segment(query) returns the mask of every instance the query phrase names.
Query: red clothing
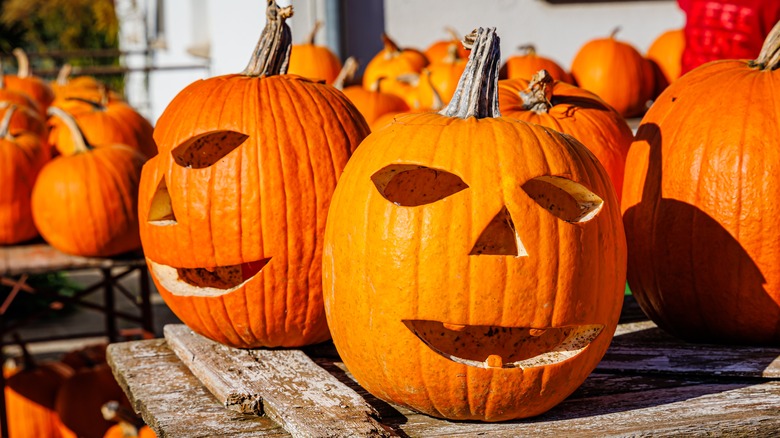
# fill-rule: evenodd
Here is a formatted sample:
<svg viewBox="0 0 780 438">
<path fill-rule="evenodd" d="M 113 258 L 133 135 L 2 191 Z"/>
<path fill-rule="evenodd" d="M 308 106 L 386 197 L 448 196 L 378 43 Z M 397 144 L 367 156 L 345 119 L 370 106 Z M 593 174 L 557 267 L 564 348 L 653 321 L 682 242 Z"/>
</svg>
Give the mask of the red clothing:
<svg viewBox="0 0 780 438">
<path fill-rule="evenodd" d="M 686 43 L 682 59 L 682 74 L 704 63 L 719 59 L 755 59 L 758 55 L 765 39 L 771 29 L 780 19 L 780 0 L 678 0 L 678 4 L 686 14 L 687 18 L 684 31 Z"/>
</svg>

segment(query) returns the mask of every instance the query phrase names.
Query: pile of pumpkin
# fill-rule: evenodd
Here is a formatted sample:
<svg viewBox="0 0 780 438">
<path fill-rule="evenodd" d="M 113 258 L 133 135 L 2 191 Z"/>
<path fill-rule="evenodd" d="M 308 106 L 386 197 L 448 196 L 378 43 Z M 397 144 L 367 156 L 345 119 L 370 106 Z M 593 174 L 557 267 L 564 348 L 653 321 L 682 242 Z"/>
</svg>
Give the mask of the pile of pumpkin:
<svg viewBox="0 0 780 438">
<path fill-rule="evenodd" d="M 114 378 L 105 356 L 106 344 L 89 345 L 66 353 L 58 360 L 36 360 L 28 351 L 24 343 L 19 342 L 23 353 L 19 361 L 8 359 L 2 369 L 6 379 L 5 396 L 9 438 L 150 438 L 157 436 L 134 413 L 129 402 Z"/>
<path fill-rule="evenodd" d="M 780 344 L 780 235 L 773 232 L 780 224 L 772 202 L 780 192 L 774 143 L 779 137 L 774 109 L 780 30 L 775 28 L 759 60 L 714 62 L 675 80 L 658 96 L 633 137 L 624 117 L 643 112 L 651 81 L 636 79 L 631 85 L 642 91 L 622 102 L 555 79 L 550 66 L 523 79 L 500 80 L 499 40 L 494 29 L 477 29 L 463 41 L 470 50 L 468 60 L 457 61 L 460 47 L 448 42 L 441 59 L 413 50 L 401 50 L 386 37 L 386 48 L 367 65 L 362 85 L 338 89 L 323 82 L 344 83 L 345 71 L 335 80 L 338 62 L 311 61 L 318 49 L 310 44 L 293 46 L 285 20 L 293 11 L 268 2 L 267 23 L 246 70 L 192 83 L 172 100 L 156 124 L 155 137 L 161 153 L 144 165 L 139 195 L 141 238 L 151 275 L 168 306 L 196 333 L 236 348 L 295 347 L 332 339 L 345 365 L 363 387 L 381 399 L 441 418 L 497 421 L 541 414 L 571 394 L 597 365 L 611 341 L 621 309 L 626 276 L 640 304 L 661 327 L 688 340 L 739 343 Z M 650 63 L 644 59 L 634 70 L 625 59 L 603 81 L 618 87 L 620 69 L 644 77 Z M 572 76 L 583 86 L 589 76 L 575 67 Z M 329 72 L 297 70 L 302 62 L 308 68 L 329 65 Z M 393 110 L 397 113 L 385 127 L 376 120 Z M 448 104 L 435 112 L 431 94 Z M 620 46 L 612 39 L 594 45 Z M 441 75 L 448 85 L 435 85 Z"/>
<path fill-rule="evenodd" d="M 67 253 L 84 256 L 112 256 L 140 248 L 136 208 L 138 183 L 142 166 L 146 159 L 156 154 L 151 125 L 143 116 L 94 78 L 86 77 L 69 78 L 69 67 L 65 66 L 55 82 L 49 83 L 32 74 L 26 54 L 18 48 L 15 52 L 18 66 L 17 74 L 5 74 L 0 70 L 0 187 L 0 245 L 11 245 L 30 240 L 40 235 L 55 248 Z"/>
</svg>

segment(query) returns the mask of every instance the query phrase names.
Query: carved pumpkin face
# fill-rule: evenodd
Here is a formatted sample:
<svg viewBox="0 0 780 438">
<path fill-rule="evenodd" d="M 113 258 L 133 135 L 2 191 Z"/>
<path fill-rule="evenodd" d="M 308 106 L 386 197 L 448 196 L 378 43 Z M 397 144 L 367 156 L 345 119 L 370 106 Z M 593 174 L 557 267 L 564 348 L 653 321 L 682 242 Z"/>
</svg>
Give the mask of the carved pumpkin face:
<svg viewBox="0 0 780 438">
<path fill-rule="evenodd" d="M 456 419 L 502 420 L 537 415 L 558 403 L 578 387 L 603 356 L 617 324 L 625 281 L 625 243 L 617 199 L 606 172 L 592 155 L 575 140 L 542 127 L 501 118 L 462 119 L 433 114 L 408 115 L 364 140 L 338 183 L 329 214 L 323 265 L 325 304 L 333 339 L 343 360 L 358 382 L 378 397 L 435 416 Z"/>
<path fill-rule="evenodd" d="M 247 77 L 235 75 L 195 82 L 174 99 L 160 119 L 154 134 L 161 152 L 144 167 L 139 204 L 142 240 L 152 276 L 168 306 L 193 330 L 219 342 L 241 348 L 264 346 L 298 346 L 329 339 L 321 297 L 321 251 L 327 208 L 337 179 L 351 153 L 367 133 L 365 122 L 350 103 L 334 88 L 295 76 Z"/>
</svg>

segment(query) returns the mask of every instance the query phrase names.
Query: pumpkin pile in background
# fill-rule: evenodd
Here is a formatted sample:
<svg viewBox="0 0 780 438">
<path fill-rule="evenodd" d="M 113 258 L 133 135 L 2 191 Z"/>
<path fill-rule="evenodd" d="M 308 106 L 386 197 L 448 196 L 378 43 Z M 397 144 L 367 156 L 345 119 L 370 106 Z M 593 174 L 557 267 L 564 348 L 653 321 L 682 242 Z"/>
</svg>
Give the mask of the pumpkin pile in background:
<svg viewBox="0 0 780 438">
<path fill-rule="evenodd" d="M 142 164 L 156 153 L 152 126 L 143 116 L 93 77 L 70 78 L 71 66 L 65 65 L 55 83 L 51 84 L 32 74 L 26 54 L 18 48 L 14 51 L 19 69 L 16 74 L 0 73 L 0 180 L 4 189 L 0 195 L 0 245 L 18 244 L 33 239 L 40 234 L 52 246 L 66 253 L 83 256 L 111 256 L 139 249 L 140 241 L 137 220 L 137 194 Z"/>
<path fill-rule="evenodd" d="M 9 438 L 112 438 L 155 437 L 154 433 L 134 414 L 130 403 L 115 380 L 107 363 L 105 354 L 106 344 L 87 345 L 63 354 L 58 360 L 51 359 L 37 360 L 28 351 L 26 345 L 17 339 L 23 353 L 19 359 L 8 359 L 3 365 L 3 371 L 6 378 L 5 397 L 9 431 Z M 104 405 L 108 405 L 119 415 L 107 415 Z M 118 428 L 123 434 L 117 433 Z"/>
</svg>

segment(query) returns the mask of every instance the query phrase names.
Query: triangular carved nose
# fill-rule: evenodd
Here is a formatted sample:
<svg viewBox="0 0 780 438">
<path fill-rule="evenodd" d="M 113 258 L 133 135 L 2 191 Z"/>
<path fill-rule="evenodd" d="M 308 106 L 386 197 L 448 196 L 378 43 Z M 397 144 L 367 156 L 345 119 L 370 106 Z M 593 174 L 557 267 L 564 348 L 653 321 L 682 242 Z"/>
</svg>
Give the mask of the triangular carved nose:
<svg viewBox="0 0 780 438">
<path fill-rule="evenodd" d="M 159 183 L 151 202 L 147 219 L 150 224 L 157 225 L 171 225 L 176 223 L 176 216 L 173 209 L 170 195 L 168 191 L 165 177 Z"/>
<path fill-rule="evenodd" d="M 520 257 L 528 255 L 516 231 L 510 214 L 505 205 L 496 215 L 482 232 L 469 254 L 470 255 L 495 255 Z"/>
</svg>

